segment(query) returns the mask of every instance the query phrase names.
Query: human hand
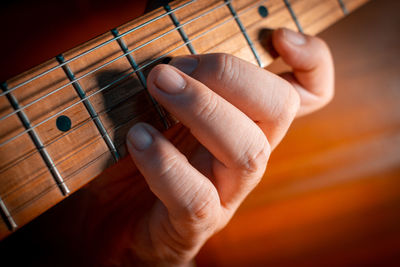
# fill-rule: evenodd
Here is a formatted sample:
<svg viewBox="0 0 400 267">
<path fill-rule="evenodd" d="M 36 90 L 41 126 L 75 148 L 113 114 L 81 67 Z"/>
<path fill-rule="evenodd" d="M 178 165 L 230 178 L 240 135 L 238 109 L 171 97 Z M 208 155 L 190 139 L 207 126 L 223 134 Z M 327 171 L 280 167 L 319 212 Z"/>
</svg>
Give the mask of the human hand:
<svg viewBox="0 0 400 267">
<path fill-rule="evenodd" d="M 190 262 L 207 239 L 226 225 L 240 204 L 252 189 L 258 184 L 264 173 L 271 150 L 281 141 L 295 116 L 305 114 L 315 110 L 327 103 L 332 96 L 333 90 L 333 71 L 332 60 L 327 46 L 319 39 L 281 29 L 274 32 L 273 41 L 275 48 L 285 61 L 294 68 L 294 72 L 285 74 L 280 77 L 237 58 L 224 54 L 213 54 L 179 57 L 172 60 L 169 65 L 159 65 L 152 70 L 148 78 L 148 89 L 155 99 L 186 126 L 201 145 L 188 159 L 152 126 L 140 123 L 131 128 L 127 138 L 128 149 L 133 160 L 144 177 L 151 190 L 158 198 L 152 209 L 137 226 L 133 233 L 132 248 L 139 259 L 148 264 L 185 265 Z"/>
</svg>

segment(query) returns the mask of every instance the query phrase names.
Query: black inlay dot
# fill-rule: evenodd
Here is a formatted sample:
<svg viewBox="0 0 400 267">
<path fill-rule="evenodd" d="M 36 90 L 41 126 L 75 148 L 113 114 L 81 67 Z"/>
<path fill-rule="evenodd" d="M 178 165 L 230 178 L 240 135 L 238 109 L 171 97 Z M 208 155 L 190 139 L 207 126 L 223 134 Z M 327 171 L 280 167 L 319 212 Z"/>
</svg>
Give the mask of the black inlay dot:
<svg viewBox="0 0 400 267">
<path fill-rule="evenodd" d="M 164 64 L 168 64 L 172 59 L 171 57 L 166 57 L 162 59 L 162 63 Z"/>
<path fill-rule="evenodd" d="M 266 17 L 267 17 L 269 13 L 267 8 L 264 6 L 259 6 L 258 11 L 261 17 L 265 18 Z"/>
<path fill-rule="evenodd" d="M 71 122 L 70 118 L 64 115 L 62 115 L 57 118 L 56 123 L 57 128 L 61 131 L 66 132 L 71 129 Z"/>
</svg>

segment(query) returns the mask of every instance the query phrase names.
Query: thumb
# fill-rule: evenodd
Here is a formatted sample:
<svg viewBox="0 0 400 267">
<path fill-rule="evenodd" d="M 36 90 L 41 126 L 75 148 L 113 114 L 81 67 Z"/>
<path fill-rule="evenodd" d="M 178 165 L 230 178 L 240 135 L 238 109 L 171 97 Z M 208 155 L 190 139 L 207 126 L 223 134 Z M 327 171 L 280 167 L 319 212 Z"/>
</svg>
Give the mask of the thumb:
<svg viewBox="0 0 400 267">
<path fill-rule="evenodd" d="M 293 68 L 293 73 L 285 73 L 280 75 L 291 83 L 299 93 L 301 101 L 301 106 L 298 115 L 303 115 L 315 111 L 328 103 L 332 99 L 334 91 L 334 72 L 332 56 L 328 47 L 322 39 L 315 37 L 302 34 L 285 28 L 281 28 L 273 32 L 273 44 L 275 49 L 286 63 Z"/>
</svg>

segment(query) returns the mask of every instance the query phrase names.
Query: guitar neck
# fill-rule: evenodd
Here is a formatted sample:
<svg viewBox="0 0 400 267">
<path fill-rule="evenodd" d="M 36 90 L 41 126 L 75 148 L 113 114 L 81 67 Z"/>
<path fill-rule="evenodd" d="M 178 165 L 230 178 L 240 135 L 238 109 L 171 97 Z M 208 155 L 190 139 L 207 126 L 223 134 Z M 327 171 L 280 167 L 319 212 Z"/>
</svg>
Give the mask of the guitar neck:
<svg viewBox="0 0 400 267">
<path fill-rule="evenodd" d="M 171 57 L 188 54 L 220 52 L 229 53 L 263 67 L 272 61 L 269 39 L 270 28 L 285 27 L 311 34 L 316 34 L 358 7 L 368 0 L 280 0 L 256 1 L 252 0 L 214 1 L 175 1 L 167 5 L 102 35 L 76 48 L 66 52 L 2 84 L 0 99 L 0 212 L 0 240 L 33 219 L 93 179 L 108 167 L 126 154 L 124 139 L 128 129 L 138 121 L 146 121 L 163 131 L 177 122 L 155 102 L 146 90 L 146 77 L 153 65 L 167 61 Z"/>
</svg>

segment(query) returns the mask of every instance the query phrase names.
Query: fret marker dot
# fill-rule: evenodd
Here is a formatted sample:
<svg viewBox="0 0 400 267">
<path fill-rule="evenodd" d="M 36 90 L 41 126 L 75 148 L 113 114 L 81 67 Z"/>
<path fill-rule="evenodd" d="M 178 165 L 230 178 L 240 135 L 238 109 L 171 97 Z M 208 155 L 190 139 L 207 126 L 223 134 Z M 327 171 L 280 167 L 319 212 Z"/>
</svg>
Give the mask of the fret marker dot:
<svg viewBox="0 0 400 267">
<path fill-rule="evenodd" d="M 57 128 L 61 131 L 66 132 L 71 129 L 71 122 L 70 118 L 64 115 L 62 115 L 57 118 L 56 123 Z"/>
<path fill-rule="evenodd" d="M 258 11 L 261 17 L 265 18 L 266 17 L 267 17 L 269 13 L 267 8 L 264 6 L 259 6 Z"/>
</svg>

